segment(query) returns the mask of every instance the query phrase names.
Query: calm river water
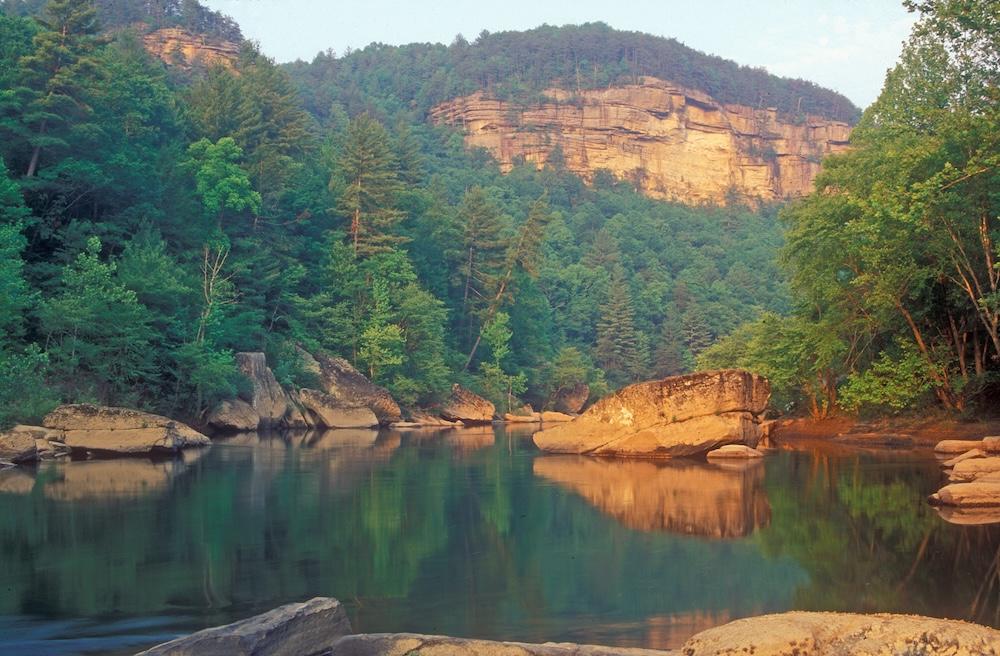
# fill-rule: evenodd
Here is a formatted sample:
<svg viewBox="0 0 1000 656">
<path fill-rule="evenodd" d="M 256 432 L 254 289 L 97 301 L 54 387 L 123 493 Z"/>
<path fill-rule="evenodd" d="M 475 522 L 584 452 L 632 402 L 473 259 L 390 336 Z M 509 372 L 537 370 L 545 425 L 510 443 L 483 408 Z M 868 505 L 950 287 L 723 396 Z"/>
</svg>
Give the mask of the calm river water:
<svg viewBox="0 0 1000 656">
<path fill-rule="evenodd" d="M 180 461 L 112 460 L 51 463 L 34 470 L 0 471 L 0 652 L 15 654 L 129 653 L 179 634 L 249 616 L 284 603 L 320 595 L 337 597 L 347 605 L 355 631 L 409 631 L 528 641 L 554 640 L 665 648 L 677 646 L 695 632 L 743 616 L 793 609 L 911 612 L 1000 624 L 997 583 L 1000 527 L 949 524 L 923 502 L 940 485 L 941 475 L 930 453 L 871 452 L 827 447 L 778 453 L 761 463 L 725 467 L 694 462 L 660 463 L 543 455 L 532 446 L 529 431 L 484 428 L 444 432 L 379 433 L 347 430 L 290 439 L 237 436 Z"/>
</svg>

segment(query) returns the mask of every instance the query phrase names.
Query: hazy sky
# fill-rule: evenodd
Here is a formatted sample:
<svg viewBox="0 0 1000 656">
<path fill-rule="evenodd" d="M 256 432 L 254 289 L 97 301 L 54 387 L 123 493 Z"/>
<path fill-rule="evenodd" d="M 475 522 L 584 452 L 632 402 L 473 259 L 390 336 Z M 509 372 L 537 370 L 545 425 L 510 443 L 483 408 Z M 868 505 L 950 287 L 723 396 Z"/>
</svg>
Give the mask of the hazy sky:
<svg viewBox="0 0 1000 656">
<path fill-rule="evenodd" d="M 459 32 L 471 41 L 484 29 L 492 32 L 535 27 L 543 23 L 554 25 L 602 20 L 613 27 L 673 37 L 694 48 L 753 66 L 761 66 L 778 75 L 804 78 L 842 92 L 863 108 L 877 98 L 885 72 L 895 61 L 914 19 L 896 0 L 576 0 L 572 2 L 540 0 L 506 0 L 483 2 L 472 0 L 422 0 L 412 3 L 389 0 L 321 1 L 317 0 L 202 0 L 206 4 L 237 19 L 247 37 L 259 41 L 265 53 L 282 62 L 299 58 L 310 60 L 317 52 L 331 48 L 338 53 L 377 41 L 389 44 L 420 42 L 450 43 Z"/>
</svg>

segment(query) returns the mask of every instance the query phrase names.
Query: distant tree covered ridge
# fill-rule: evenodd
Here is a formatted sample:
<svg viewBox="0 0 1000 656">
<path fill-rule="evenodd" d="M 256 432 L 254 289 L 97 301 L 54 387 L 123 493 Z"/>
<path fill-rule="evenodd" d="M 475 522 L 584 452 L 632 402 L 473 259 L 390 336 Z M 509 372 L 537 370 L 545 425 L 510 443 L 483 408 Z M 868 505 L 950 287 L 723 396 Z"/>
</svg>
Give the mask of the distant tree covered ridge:
<svg viewBox="0 0 1000 656">
<path fill-rule="evenodd" d="M 105 30 L 144 22 L 153 28 L 180 27 L 196 33 L 232 41 L 240 42 L 243 38 L 240 28 L 232 18 L 204 6 L 196 0 L 94 0 L 99 23 Z M 0 8 L 10 15 L 23 16 L 40 16 L 47 0 L 0 0 Z"/>
<path fill-rule="evenodd" d="M 634 82 L 643 76 L 651 76 L 708 93 L 718 101 L 760 108 L 776 107 L 780 113 L 793 118 L 813 114 L 854 124 L 860 116 L 860 110 L 845 96 L 807 81 L 778 77 L 761 68 L 753 68 L 695 50 L 674 39 L 620 30 L 598 22 L 558 27 L 545 25 L 528 31 L 484 32 L 471 44 L 459 35 L 450 46 L 435 44 L 384 45 L 376 43 L 338 57 L 333 52 L 321 53 L 311 63 L 295 62 L 287 66 L 301 86 L 312 111 L 322 116 L 333 101 L 342 103 L 350 112 L 368 99 L 378 98 L 381 103 L 424 112 L 434 105 L 482 89 L 502 99 L 532 101 L 546 88 L 587 89 Z"/>
<path fill-rule="evenodd" d="M 772 209 L 685 207 L 644 198 L 630 185 L 600 171 L 589 187 L 555 161 L 543 169 L 519 165 L 506 175 L 484 151 L 468 150 L 454 128 L 429 125 L 411 104 L 355 86 L 352 95 L 311 115 L 288 71 L 246 45 L 233 70 L 219 66 L 178 75 L 148 53 L 129 30 L 106 33 L 94 4 L 80 0 L 48 0 L 39 19 L 0 12 L 0 382 L 0 414 L 0 423 L 35 421 L 56 403 L 88 401 L 148 409 L 195 420 L 221 400 L 247 392 L 233 354 L 262 350 L 282 384 L 309 386 L 296 347 L 344 356 L 409 407 L 436 402 L 458 381 L 512 410 L 525 401 L 544 408 L 562 389 L 587 383 L 595 396 L 632 381 L 690 370 L 698 353 L 747 318 L 789 310 L 784 283 L 773 260 L 782 238 Z"/>
</svg>

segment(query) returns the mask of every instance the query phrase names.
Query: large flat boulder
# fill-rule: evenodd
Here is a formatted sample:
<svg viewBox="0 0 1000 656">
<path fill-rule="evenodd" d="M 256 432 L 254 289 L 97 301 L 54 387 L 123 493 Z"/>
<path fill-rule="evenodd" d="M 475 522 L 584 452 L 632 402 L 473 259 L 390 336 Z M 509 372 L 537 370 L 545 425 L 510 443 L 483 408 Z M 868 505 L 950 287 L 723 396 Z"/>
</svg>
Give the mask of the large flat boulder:
<svg viewBox="0 0 1000 656">
<path fill-rule="evenodd" d="M 762 434 L 761 419 L 770 397 L 770 385 L 764 377 L 744 371 L 723 370 L 698 373 L 631 385 L 599 401 L 575 420 L 536 433 L 533 439 L 539 448 L 548 452 L 649 457 L 675 457 L 701 454 L 727 444 L 742 444 L 756 446 Z"/>
<path fill-rule="evenodd" d="M 496 411 L 493 403 L 458 384 L 453 384 L 451 395 L 441 407 L 440 415 L 447 420 L 454 421 L 461 421 L 465 423 L 484 423 L 492 421 Z"/>
<path fill-rule="evenodd" d="M 126 408 L 99 406 L 87 404 L 59 406 L 43 420 L 43 427 L 59 431 L 59 437 L 54 439 L 75 451 L 132 455 L 140 455 L 158 452 L 175 452 L 185 448 L 210 445 L 210 439 L 183 423 L 161 416 Z"/>
<path fill-rule="evenodd" d="M 402 421 L 402 411 L 387 389 L 374 384 L 346 360 L 325 354 L 318 354 L 314 357 L 304 358 L 307 365 L 320 379 L 322 390 L 341 403 L 366 406 L 375 414 L 381 424 L 385 425 Z"/>
<path fill-rule="evenodd" d="M 285 605 L 266 613 L 228 625 L 207 629 L 149 649 L 138 656 L 317 656 L 331 653 L 334 644 L 342 637 L 351 633 L 351 628 L 343 606 L 334 598 L 316 598 L 306 602 Z"/>
<path fill-rule="evenodd" d="M 369 428 L 378 426 L 380 422 L 373 411 L 369 407 L 360 404 L 343 402 L 332 396 L 317 390 L 303 389 L 298 392 L 297 398 L 300 404 L 310 413 L 316 425 L 328 428 Z"/>
<path fill-rule="evenodd" d="M 1000 457 L 994 456 L 995 457 L 972 458 L 966 459 L 956 463 L 949 475 L 950 481 L 963 482 L 973 481 L 984 476 L 1000 472 Z"/>
<path fill-rule="evenodd" d="M 243 432 L 256 430 L 260 422 L 260 418 L 253 406 L 239 398 L 223 401 L 208 415 L 206 423 L 215 430 L 226 432 Z"/>
<path fill-rule="evenodd" d="M 238 367 L 251 383 L 251 394 L 250 405 L 259 417 L 259 426 L 264 427 L 278 426 L 282 424 L 289 407 L 289 398 L 277 380 L 267 363 L 265 354 L 261 352 L 242 352 L 235 355 L 235 359 Z"/>
<path fill-rule="evenodd" d="M 994 480 L 984 480 L 962 483 L 954 483 L 945 486 L 930 498 L 931 503 L 947 506 L 968 507 L 966 508 L 977 507 L 1000 506 L 1000 481 L 994 477 L 989 477 Z"/>
<path fill-rule="evenodd" d="M 942 440 L 935 445 L 934 452 L 941 454 L 961 454 L 973 449 L 982 448 L 983 445 L 981 440 Z"/>
<path fill-rule="evenodd" d="M 983 626 L 957 621 L 915 616 L 879 614 L 871 615 L 817 612 L 791 612 L 742 619 L 696 634 L 683 645 L 680 652 L 686 656 L 733 656 L 747 654 L 755 656 L 870 656 L 907 655 L 996 656 L 1000 651 L 1000 632 Z"/>
</svg>

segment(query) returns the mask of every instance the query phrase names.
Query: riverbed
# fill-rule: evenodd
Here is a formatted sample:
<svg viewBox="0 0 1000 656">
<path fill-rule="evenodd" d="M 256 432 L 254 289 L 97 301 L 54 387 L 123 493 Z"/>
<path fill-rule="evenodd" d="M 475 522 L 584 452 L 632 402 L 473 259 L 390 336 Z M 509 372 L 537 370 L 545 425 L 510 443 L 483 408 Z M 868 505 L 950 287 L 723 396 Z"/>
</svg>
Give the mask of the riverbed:
<svg viewBox="0 0 1000 656">
<path fill-rule="evenodd" d="M 0 472 L 0 652 L 23 654 L 130 653 L 180 634 L 242 618 L 291 601 L 329 595 L 345 602 L 355 631 L 432 633 L 531 642 L 550 640 L 661 648 L 673 648 L 698 631 L 744 616 L 797 609 L 916 613 L 1000 625 L 997 577 L 1000 525 L 966 526 L 945 522 L 924 500 L 942 481 L 931 451 L 865 450 L 812 442 L 749 463 L 659 462 L 544 455 L 533 447 L 530 428 L 483 427 L 448 431 L 343 431 L 291 436 L 242 435 L 218 440 L 208 449 L 167 460 L 124 459 L 59 462 Z"/>
</svg>

